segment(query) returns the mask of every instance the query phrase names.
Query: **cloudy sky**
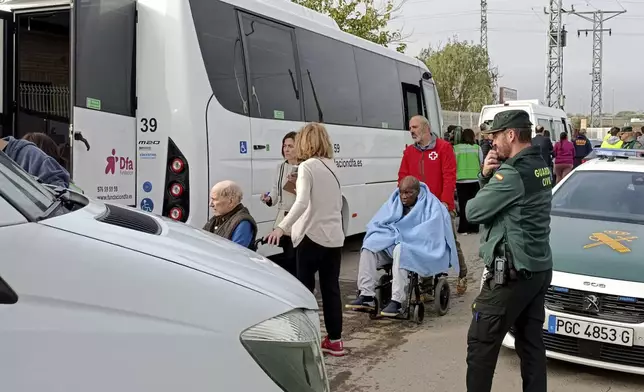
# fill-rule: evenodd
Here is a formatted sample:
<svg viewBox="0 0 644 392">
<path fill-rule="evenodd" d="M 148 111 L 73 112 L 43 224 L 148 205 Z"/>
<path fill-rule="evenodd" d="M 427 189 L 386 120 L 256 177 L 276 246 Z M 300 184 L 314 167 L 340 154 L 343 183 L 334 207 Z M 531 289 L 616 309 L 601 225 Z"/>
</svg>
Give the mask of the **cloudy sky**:
<svg viewBox="0 0 644 392">
<path fill-rule="evenodd" d="M 543 99 L 545 90 L 546 38 L 548 18 L 543 9 L 549 4 L 549 0 L 488 0 L 488 43 L 492 62 L 498 66 L 501 77 L 499 85 L 518 89 L 519 99 Z M 592 11 L 596 10 L 615 11 L 626 9 L 627 13 L 605 22 L 604 28 L 612 28 L 612 36 L 604 35 L 603 76 L 603 111 L 608 113 L 623 110 L 644 110 L 644 0 L 564 0 L 564 9 L 570 9 L 571 4 L 578 11 Z M 440 43 L 455 35 L 462 40 L 480 42 L 480 0 L 407 0 L 391 27 L 401 28 L 409 36 L 407 54 L 416 56 L 422 48 Z M 577 37 L 577 29 L 592 29 L 592 23 L 573 15 L 564 15 L 564 22 L 568 31 L 568 44 L 564 53 L 564 85 L 567 112 L 586 113 L 590 112 L 592 43 L 592 35 Z"/>
</svg>

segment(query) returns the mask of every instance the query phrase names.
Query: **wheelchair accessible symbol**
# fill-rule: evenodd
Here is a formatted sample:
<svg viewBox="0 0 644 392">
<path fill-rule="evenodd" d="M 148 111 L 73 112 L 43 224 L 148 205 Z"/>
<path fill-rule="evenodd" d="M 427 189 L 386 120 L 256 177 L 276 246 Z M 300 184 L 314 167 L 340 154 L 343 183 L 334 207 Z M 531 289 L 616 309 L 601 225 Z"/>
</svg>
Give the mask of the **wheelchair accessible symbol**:
<svg viewBox="0 0 644 392">
<path fill-rule="evenodd" d="M 247 154 L 247 142 L 245 141 L 240 141 L 240 154 Z"/>
<path fill-rule="evenodd" d="M 146 198 L 141 201 L 141 205 L 140 206 L 142 210 L 148 212 L 152 212 L 154 208 L 154 204 L 152 200 L 150 198 Z"/>
</svg>

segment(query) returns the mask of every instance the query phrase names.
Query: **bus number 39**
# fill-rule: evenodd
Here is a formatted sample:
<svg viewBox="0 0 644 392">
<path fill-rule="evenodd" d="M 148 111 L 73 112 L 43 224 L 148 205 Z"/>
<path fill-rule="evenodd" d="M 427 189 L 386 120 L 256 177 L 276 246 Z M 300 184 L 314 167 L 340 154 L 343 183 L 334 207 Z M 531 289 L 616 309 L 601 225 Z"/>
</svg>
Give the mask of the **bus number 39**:
<svg viewBox="0 0 644 392">
<path fill-rule="evenodd" d="M 142 132 L 146 132 L 150 131 L 151 132 L 155 132 L 157 129 L 157 120 L 154 118 L 141 118 L 141 130 Z"/>
</svg>

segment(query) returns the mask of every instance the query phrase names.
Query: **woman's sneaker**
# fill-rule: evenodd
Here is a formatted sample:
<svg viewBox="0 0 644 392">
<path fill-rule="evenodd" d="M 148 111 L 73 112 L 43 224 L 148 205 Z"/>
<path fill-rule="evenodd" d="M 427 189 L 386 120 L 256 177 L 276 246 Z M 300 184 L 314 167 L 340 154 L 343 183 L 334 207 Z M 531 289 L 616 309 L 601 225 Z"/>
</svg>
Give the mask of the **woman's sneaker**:
<svg viewBox="0 0 644 392">
<path fill-rule="evenodd" d="M 323 352 L 333 356 L 340 357 L 345 355 L 346 353 L 344 349 L 342 340 L 331 341 L 327 335 L 321 343 L 321 348 Z"/>
<path fill-rule="evenodd" d="M 381 311 L 381 315 L 387 317 L 396 317 L 400 315 L 402 311 L 402 305 L 400 302 L 394 301 L 393 300 Z"/>
<path fill-rule="evenodd" d="M 354 310 L 375 310 L 375 302 L 374 297 L 368 296 L 359 296 L 355 300 L 344 306 L 347 308 Z"/>
</svg>

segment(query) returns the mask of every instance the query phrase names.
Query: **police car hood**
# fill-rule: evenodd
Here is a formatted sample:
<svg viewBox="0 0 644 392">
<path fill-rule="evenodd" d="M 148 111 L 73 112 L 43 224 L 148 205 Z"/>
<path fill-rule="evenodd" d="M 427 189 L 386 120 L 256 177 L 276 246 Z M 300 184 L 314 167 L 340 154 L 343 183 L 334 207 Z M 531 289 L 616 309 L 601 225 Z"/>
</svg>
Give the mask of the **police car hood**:
<svg viewBox="0 0 644 392">
<path fill-rule="evenodd" d="M 264 257 L 238 245 L 209 233 L 172 220 L 145 213 L 139 210 L 127 208 L 131 213 L 142 214 L 156 221 L 161 229 L 160 234 L 151 234 L 99 221 L 95 218 L 105 215 L 106 207 L 101 203 L 91 203 L 85 208 L 60 216 L 39 222 L 45 225 L 81 235 L 170 261 L 240 285 L 269 296 L 295 308 L 318 309 L 316 298 L 296 279 L 283 269 Z"/>
<path fill-rule="evenodd" d="M 584 219 L 568 216 L 553 215 L 551 219 L 551 230 L 550 243 L 553 257 L 554 271 L 598 278 L 644 283 L 644 228 L 643 224 L 637 224 L 591 219 Z"/>
</svg>

